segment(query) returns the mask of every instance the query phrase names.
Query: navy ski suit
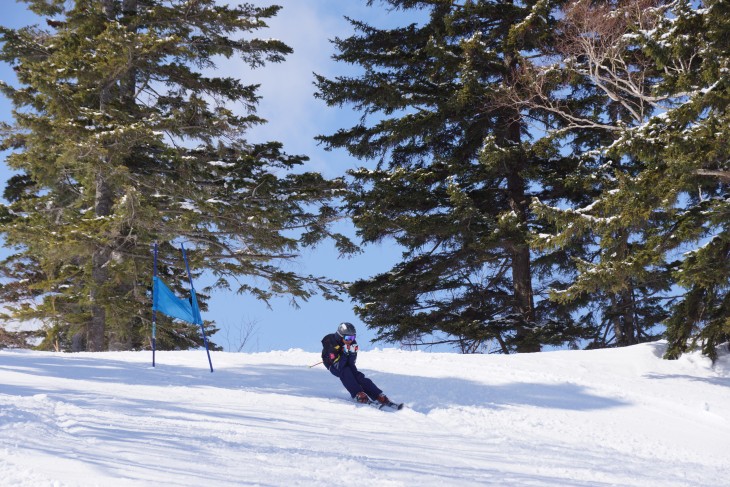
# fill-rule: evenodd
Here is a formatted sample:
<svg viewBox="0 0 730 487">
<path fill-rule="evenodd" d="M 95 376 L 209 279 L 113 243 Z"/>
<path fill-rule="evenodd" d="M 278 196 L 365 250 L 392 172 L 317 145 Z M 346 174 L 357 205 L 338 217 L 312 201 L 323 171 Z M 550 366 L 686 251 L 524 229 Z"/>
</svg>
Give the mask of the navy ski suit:
<svg viewBox="0 0 730 487">
<path fill-rule="evenodd" d="M 366 378 L 364 374 L 357 369 L 356 364 L 358 346 L 356 340 L 347 346 L 342 337 L 336 333 L 325 336 L 322 340 L 323 349 L 322 353 L 322 357 L 324 365 L 334 376 L 338 377 L 353 399 L 357 393 L 363 391 L 372 399 L 376 399 L 382 392 L 370 379 Z"/>
</svg>

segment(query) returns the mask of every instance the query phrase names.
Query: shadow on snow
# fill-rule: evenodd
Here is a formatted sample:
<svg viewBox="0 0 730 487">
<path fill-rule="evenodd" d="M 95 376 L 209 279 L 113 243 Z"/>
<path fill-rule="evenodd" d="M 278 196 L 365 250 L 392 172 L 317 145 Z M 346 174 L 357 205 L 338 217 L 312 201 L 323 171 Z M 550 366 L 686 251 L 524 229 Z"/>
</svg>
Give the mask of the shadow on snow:
<svg viewBox="0 0 730 487">
<path fill-rule="evenodd" d="M 104 383 L 148 386 L 217 388 L 247 392 L 327 399 L 337 398 L 350 399 L 338 379 L 322 368 L 310 369 L 303 365 L 259 364 L 219 368 L 212 375 L 206 368 L 175 365 L 162 365 L 155 368 L 139 363 L 106 359 L 101 360 L 72 354 L 42 355 L 31 353 L 0 354 L 0 371 L 6 370 L 35 375 Z M 618 399 L 594 394 L 586 387 L 572 383 L 550 384 L 525 382 L 493 385 L 452 377 L 441 378 L 423 377 L 371 371 L 360 369 L 394 400 L 405 403 L 412 410 L 426 414 L 433 410 L 456 407 L 479 407 L 493 409 L 520 405 L 540 408 L 585 411 L 620 407 L 628 404 Z M 66 383 L 55 390 L 41 390 L 28 387 L 0 386 L 0 393 L 23 396 L 73 391 L 73 383 Z M 203 393 L 208 401 L 214 401 L 215 394 L 208 390 Z M 725 386 L 726 380 L 718 379 L 718 383 Z"/>
</svg>

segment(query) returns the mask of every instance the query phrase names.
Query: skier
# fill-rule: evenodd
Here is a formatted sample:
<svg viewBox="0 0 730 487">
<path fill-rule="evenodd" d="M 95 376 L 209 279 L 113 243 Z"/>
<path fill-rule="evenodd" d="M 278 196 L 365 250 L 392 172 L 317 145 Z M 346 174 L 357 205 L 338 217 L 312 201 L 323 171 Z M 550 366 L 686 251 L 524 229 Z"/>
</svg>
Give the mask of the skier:
<svg viewBox="0 0 730 487">
<path fill-rule="evenodd" d="M 356 340 L 356 329 L 351 323 L 343 322 L 338 327 L 336 333 L 326 335 L 322 340 L 323 349 L 322 356 L 324 365 L 334 376 L 338 377 L 353 399 L 359 403 L 370 403 L 372 399 L 383 405 L 392 406 L 398 406 L 391 402 L 385 394 L 369 379 L 357 369 L 356 364 L 358 346 Z"/>
</svg>

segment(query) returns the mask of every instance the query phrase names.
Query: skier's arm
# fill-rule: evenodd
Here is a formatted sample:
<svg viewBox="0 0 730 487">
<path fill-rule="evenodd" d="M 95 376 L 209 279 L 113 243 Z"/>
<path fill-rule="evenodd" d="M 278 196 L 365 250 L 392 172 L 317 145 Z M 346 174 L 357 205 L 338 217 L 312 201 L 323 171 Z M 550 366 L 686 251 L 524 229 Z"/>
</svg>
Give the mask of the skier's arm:
<svg viewBox="0 0 730 487">
<path fill-rule="evenodd" d="M 345 346 L 346 347 L 346 351 L 349 357 L 349 363 L 354 365 L 356 361 L 359 348 L 356 341 L 354 341 L 350 344 Z"/>
<path fill-rule="evenodd" d="M 342 348 L 340 345 L 329 340 L 325 340 L 323 343 L 323 349 L 322 356 L 324 364 L 328 368 L 332 365 L 340 360 L 342 353 Z"/>
</svg>

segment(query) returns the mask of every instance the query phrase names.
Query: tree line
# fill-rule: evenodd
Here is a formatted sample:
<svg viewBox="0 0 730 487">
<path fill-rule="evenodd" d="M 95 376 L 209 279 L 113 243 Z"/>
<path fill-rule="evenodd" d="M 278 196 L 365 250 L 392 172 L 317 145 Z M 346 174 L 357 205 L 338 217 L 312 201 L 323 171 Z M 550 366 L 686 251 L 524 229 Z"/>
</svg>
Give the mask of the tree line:
<svg viewBox="0 0 730 487">
<path fill-rule="evenodd" d="M 11 255 L 2 262 L 0 296 L 16 319 L 37 318 L 47 324 L 42 348 L 142 348 L 149 333 L 149 244 L 160 241 L 162 274 L 181 290 L 186 276 L 174 254 L 176 239 L 192 242 L 191 268 L 216 276 L 214 287 L 248 293 L 264 300 L 280 294 L 305 299 L 317 291 L 333 299 L 345 290 L 357 302 L 356 313 L 382 340 L 415 346 L 449 342 L 464 352 L 536 352 L 547 346 L 601 348 L 668 338 L 667 359 L 697 347 L 714 359 L 717 346 L 730 339 L 730 268 L 728 130 L 729 8 L 725 1 L 596 1 L 366 0 L 368 6 L 413 12 L 423 20 L 385 30 L 351 18 L 352 36 L 333 39 L 335 60 L 360 67 L 356 76 L 316 77 L 316 95 L 328 105 L 361 111 L 360 123 L 317 138 L 328 149 L 341 148 L 367 164 L 333 180 L 300 169 L 307 156 L 286 154 L 279 142 L 250 143 L 245 130 L 263 121 L 255 115 L 256 86 L 214 75 L 217 59 L 235 56 L 254 68 L 283 60 L 292 49 L 282 42 L 251 37 L 280 7 L 222 6 L 211 0 L 24 0 L 48 25 L 2 30 L 0 58 L 14 67 L 19 84 L 0 87 L 13 104 L 14 124 L 2 126 L 2 149 L 14 149 L 5 161 L 17 173 L 6 184 L 0 229 Z M 332 237 L 342 253 L 357 251 L 356 244 L 333 232 L 331 223 L 344 215 L 352 219 L 362 245 L 393 239 L 404 249 L 402 260 L 389 271 L 348 284 L 282 270 L 280 263 L 296 257 L 298 250 Z M 167 335 L 157 346 L 186 348 L 200 344 L 193 327 L 166 322 Z"/>
</svg>

